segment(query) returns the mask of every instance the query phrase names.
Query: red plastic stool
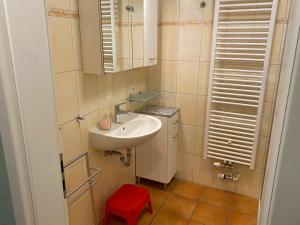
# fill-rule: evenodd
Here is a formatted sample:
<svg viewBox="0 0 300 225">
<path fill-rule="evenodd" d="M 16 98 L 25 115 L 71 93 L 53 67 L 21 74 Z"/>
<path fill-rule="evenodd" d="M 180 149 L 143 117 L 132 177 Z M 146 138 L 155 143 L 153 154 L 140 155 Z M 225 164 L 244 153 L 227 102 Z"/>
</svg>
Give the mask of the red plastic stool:
<svg viewBox="0 0 300 225">
<path fill-rule="evenodd" d="M 128 225 L 136 225 L 138 216 L 145 207 L 148 204 L 148 210 L 152 215 L 152 207 L 149 193 L 147 189 L 130 184 L 125 184 L 120 188 L 107 200 L 104 219 L 103 220 L 103 225 L 108 225 L 110 213 L 121 217 L 125 219 Z"/>
</svg>

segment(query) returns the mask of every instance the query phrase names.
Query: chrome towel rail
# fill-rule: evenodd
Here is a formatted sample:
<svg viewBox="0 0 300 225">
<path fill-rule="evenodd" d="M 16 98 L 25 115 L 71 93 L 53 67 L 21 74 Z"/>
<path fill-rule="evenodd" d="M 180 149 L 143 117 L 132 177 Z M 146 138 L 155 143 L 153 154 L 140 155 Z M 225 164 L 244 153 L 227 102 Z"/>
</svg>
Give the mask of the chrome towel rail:
<svg viewBox="0 0 300 225">
<path fill-rule="evenodd" d="M 63 177 L 64 189 L 64 196 L 67 200 L 68 206 L 72 204 L 74 202 L 89 190 L 95 185 L 97 181 L 93 178 L 101 172 L 101 168 L 89 167 L 89 163 L 88 152 L 84 152 L 75 157 L 69 161 L 65 163 L 63 163 L 63 158 L 61 153 L 61 161 Z M 87 175 L 88 177 L 75 188 L 69 192 L 67 192 L 65 184 L 65 169 L 66 169 L 80 160 L 84 160 L 85 157 L 86 163 Z"/>
</svg>

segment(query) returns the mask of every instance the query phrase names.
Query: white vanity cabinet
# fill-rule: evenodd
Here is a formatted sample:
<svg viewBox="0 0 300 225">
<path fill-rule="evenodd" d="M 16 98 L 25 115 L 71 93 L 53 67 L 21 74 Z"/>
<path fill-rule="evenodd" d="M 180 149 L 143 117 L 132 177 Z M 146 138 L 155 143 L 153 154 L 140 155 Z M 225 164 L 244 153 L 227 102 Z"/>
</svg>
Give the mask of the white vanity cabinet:
<svg viewBox="0 0 300 225">
<path fill-rule="evenodd" d="M 170 117 L 156 116 L 158 118 L 162 121 L 162 127 L 158 134 L 156 135 L 150 140 L 137 147 L 136 154 L 136 176 L 139 178 L 144 178 L 155 181 L 165 184 L 168 184 L 176 174 L 177 162 L 177 151 L 178 129 L 178 113 L 177 113 Z"/>
</svg>

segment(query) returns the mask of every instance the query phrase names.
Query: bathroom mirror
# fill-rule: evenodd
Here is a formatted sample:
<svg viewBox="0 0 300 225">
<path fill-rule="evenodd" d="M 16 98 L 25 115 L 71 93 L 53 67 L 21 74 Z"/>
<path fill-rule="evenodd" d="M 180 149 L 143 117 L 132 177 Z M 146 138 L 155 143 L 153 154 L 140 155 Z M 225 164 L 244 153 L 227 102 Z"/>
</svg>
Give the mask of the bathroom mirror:
<svg viewBox="0 0 300 225">
<path fill-rule="evenodd" d="M 157 51 L 158 9 L 158 0 L 79 0 L 80 27 L 82 48 L 83 70 L 85 73 L 98 74 L 108 74 L 157 64 Z"/>
<path fill-rule="evenodd" d="M 150 0 L 101 0 L 101 16 L 102 18 L 101 25 L 103 56 L 103 63 L 104 73 L 113 73 L 156 64 L 156 52 L 154 51 L 149 53 L 148 48 L 154 49 L 158 48 L 156 43 L 157 39 L 157 15 L 157 1 Z M 150 17 L 156 21 L 156 23 L 148 22 Z"/>
</svg>

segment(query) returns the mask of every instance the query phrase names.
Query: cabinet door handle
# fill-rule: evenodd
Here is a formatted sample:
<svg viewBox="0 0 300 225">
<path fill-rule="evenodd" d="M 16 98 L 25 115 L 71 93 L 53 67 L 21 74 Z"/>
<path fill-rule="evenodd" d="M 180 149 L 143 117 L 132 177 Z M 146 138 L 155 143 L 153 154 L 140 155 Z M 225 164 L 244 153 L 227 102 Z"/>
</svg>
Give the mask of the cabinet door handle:
<svg viewBox="0 0 300 225">
<path fill-rule="evenodd" d="M 178 138 L 178 134 L 176 134 L 176 135 L 171 138 L 175 139 Z"/>
</svg>

